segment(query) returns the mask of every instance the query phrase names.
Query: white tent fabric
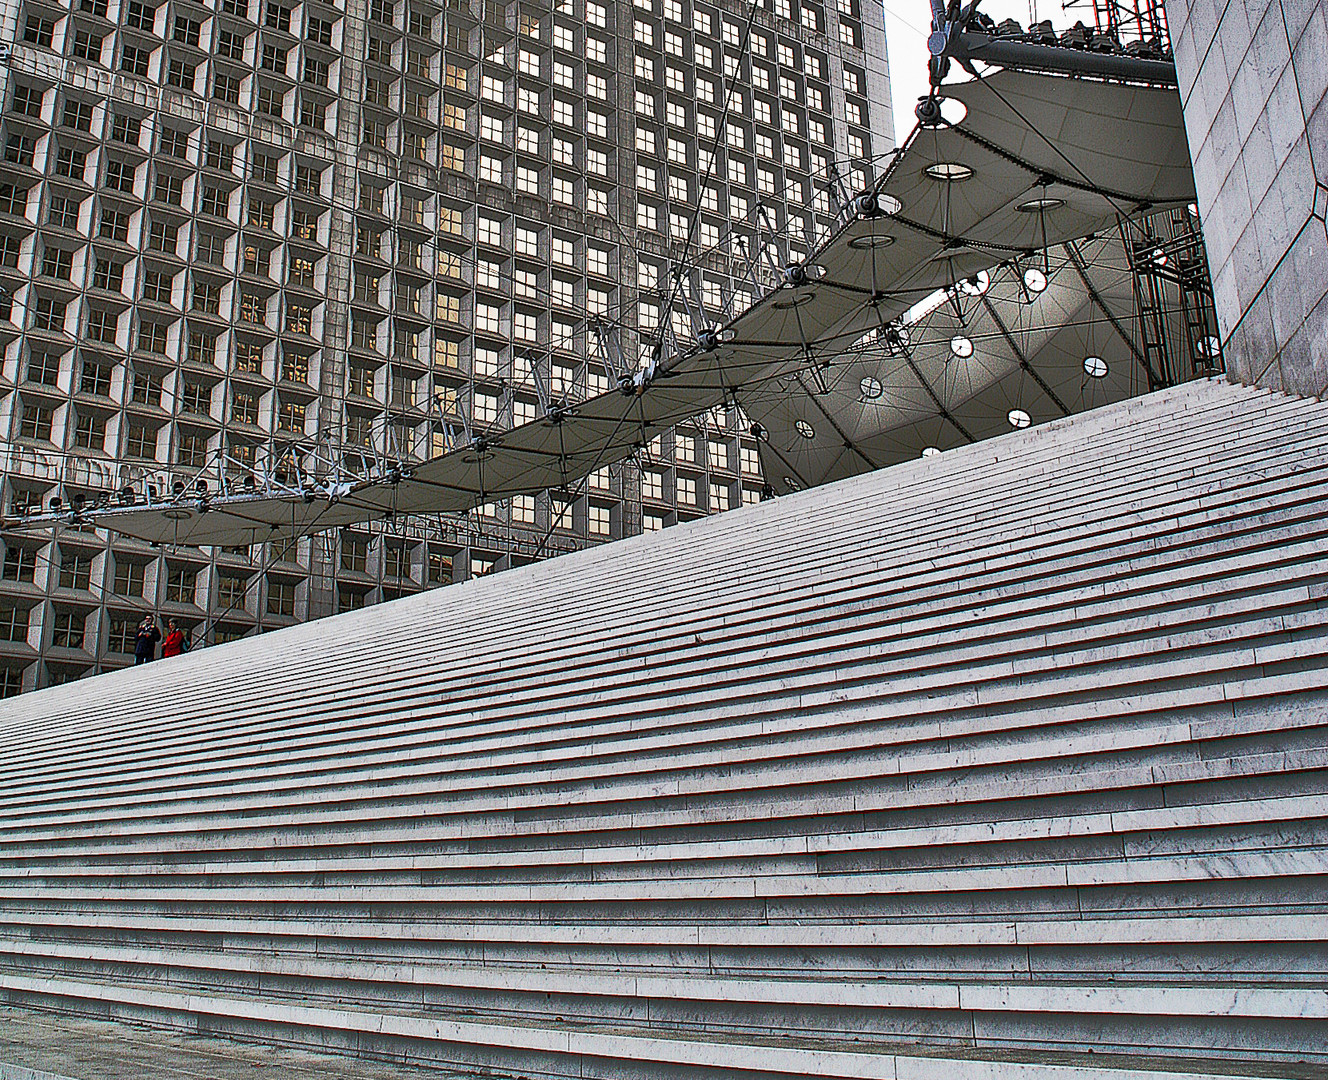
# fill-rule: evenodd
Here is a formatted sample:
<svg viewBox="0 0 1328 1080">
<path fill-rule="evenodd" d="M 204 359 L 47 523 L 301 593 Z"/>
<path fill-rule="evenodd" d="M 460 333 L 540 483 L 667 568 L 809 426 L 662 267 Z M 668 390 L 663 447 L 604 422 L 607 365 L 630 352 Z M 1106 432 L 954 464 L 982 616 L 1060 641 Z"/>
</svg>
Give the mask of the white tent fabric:
<svg viewBox="0 0 1328 1080">
<path fill-rule="evenodd" d="M 716 341 L 699 343 L 640 373 L 629 393 L 613 391 L 427 461 L 400 478 L 310 494 L 214 498 L 205 513 L 197 500 L 145 507 L 87 509 L 82 520 L 145 540 L 194 544 L 253 543 L 396 514 L 462 511 L 497 498 L 565 486 L 645 446 L 658 432 L 721 403 L 737 403 L 768 432 L 761 451 L 777 488 L 809 485 L 1008 428 L 1008 409 L 1024 406 L 1036 420 L 1059 414 L 1038 399 L 1023 403 L 1031 367 L 1062 401 L 1103 393 L 1103 400 L 1129 392 L 1130 365 L 1121 354 L 1124 343 L 1102 342 L 1109 380 L 1082 387 L 1087 290 L 1063 267 L 1033 305 L 1010 301 L 1004 270 L 993 275 L 990 310 L 982 297 L 963 298 L 976 351 L 966 364 L 952 365 L 930 336 L 907 354 L 859 342 L 900 318 L 921 299 L 979 273 L 1117 226 L 1119 217 L 1193 201 L 1194 189 L 1177 90 L 999 70 L 979 80 L 945 88 L 966 114 L 956 124 L 916 128 L 874 189 L 856 200 L 845 221 L 788 280 L 722 328 Z M 1026 361 L 1022 366 L 990 311 L 1001 311 Z M 883 393 L 865 399 L 860 383 L 878 379 Z M 1092 253 L 1094 266 L 1111 264 L 1101 241 Z M 795 433 L 800 420 L 814 431 L 811 439 Z M 1130 298 L 1113 292 L 1128 314 Z"/>
</svg>

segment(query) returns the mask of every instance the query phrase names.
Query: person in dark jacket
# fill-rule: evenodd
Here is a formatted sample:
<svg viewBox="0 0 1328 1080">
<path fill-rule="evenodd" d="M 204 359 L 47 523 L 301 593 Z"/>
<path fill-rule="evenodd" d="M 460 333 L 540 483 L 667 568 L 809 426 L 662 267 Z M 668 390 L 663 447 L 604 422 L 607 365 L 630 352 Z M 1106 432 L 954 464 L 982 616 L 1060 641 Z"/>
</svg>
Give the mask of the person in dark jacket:
<svg viewBox="0 0 1328 1080">
<path fill-rule="evenodd" d="M 135 664 L 137 665 L 156 660 L 156 645 L 162 639 L 162 634 L 151 615 L 146 615 L 138 628 L 135 641 Z"/>
<path fill-rule="evenodd" d="M 181 655 L 186 649 L 184 632 L 177 626 L 175 619 L 169 619 L 168 624 L 168 629 L 162 645 L 162 657 L 166 658 Z"/>
</svg>

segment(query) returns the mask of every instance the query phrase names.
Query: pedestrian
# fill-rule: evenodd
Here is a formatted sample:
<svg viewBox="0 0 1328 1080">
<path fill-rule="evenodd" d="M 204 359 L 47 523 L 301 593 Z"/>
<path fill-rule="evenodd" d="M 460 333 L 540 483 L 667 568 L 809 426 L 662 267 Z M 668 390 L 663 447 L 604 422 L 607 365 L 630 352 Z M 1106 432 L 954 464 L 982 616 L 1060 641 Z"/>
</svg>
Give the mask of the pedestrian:
<svg viewBox="0 0 1328 1080">
<path fill-rule="evenodd" d="M 162 658 L 178 656 L 185 651 L 185 636 L 174 619 L 169 619 L 168 624 L 168 630 L 162 645 Z"/>
<path fill-rule="evenodd" d="M 151 614 L 144 617 L 137 630 L 135 642 L 135 666 L 152 661 L 156 658 L 156 644 L 163 637 Z"/>
</svg>

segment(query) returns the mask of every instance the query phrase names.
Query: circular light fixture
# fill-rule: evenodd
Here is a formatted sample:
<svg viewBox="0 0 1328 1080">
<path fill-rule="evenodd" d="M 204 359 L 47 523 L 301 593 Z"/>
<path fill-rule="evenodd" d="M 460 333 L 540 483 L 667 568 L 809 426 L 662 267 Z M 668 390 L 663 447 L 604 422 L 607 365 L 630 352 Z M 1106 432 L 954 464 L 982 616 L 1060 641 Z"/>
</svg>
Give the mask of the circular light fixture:
<svg viewBox="0 0 1328 1080">
<path fill-rule="evenodd" d="M 1083 365 L 1085 371 L 1087 375 L 1093 378 L 1101 378 L 1107 375 L 1108 370 L 1108 366 L 1106 362 L 1101 356 L 1091 355 L 1085 358 Z"/>
<path fill-rule="evenodd" d="M 1215 359 L 1220 355 L 1221 349 L 1220 340 L 1215 336 L 1207 336 L 1198 342 L 1196 348 L 1199 354 L 1204 358 Z"/>
<path fill-rule="evenodd" d="M 961 279 L 958 284 L 960 291 L 969 296 L 982 296 L 990 289 L 990 275 L 988 271 L 983 270 L 970 277 Z"/>
<path fill-rule="evenodd" d="M 866 376 L 861 379 L 860 384 L 860 391 L 864 399 L 875 399 L 880 397 L 883 392 L 883 386 L 880 380 L 872 376 Z"/>
<path fill-rule="evenodd" d="M 957 162 L 939 162 L 925 168 L 925 174 L 929 177 L 938 181 L 955 182 L 962 182 L 973 177 L 974 171 L 970 166 Z"/>
<path fill-rule="evenodd" d="M 974 351 L 974 346 L 972 341 L 968 337 L 961 335 L 955 335 L 950 342 L 950 349 L 953 355 L 961 359 L 965 359 L 971 357 Z"/>
<path fill-rule="evenodd" d="M 868 234 L 852 238 L 848 242 L 848 247 L 857 250 L 872 250 L 887 247 L 895 242 L 894 236 L 885 234 Z"/>
<path fill-rule="evenodd" d="M 1043 197 L 1025 201 L 1016 206 L 1017 211 L 1030 214 L 1049 211 L 1066 205 L 1063 199 Z"/>
<path fill-rule="evenodd" d="M 1029 268 L 1024 272 L 1023 279 L 1025 287 L 1032 293 L 1037 294 L 1045 290 L 1048 283 L 1045 273 L 1037 268 Z"/>
<path fill-rule="evenodd" d="M 927 446 L 922 449 L 921 456 L 925 458 L 939 455 L 941 452 L 939 448 L 932 446 Z"/>
<path fill-rule="evenodd" d="M 1008 421 L 1013 428 L 1018 429 L 1025 428 L 1031 425 L 1031 416 L 1025 410 L 1016 408 L 1009 411 L 1007 417 Z"/>
<path fill-rule="evenodd" d="M 795 422 L 795 428 L 799 435 L 807 439 L 812 439 L 815 434 L 814 428 L 806 420 L 800 419 Z"/>
</svg>

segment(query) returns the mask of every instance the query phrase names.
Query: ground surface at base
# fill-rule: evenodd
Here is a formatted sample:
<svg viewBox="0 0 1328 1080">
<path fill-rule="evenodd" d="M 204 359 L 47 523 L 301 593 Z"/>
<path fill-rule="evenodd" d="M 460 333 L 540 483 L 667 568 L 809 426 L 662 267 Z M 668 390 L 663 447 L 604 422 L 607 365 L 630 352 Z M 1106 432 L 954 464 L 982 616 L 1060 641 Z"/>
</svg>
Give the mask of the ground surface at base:
<svg viewBox="0 0 1328 1080">
<path fill-rule="evenodd" d="M 280 1076 L 284 1080 L 461 1080 L 471 1074 L 438 1068 L 404 1065 L 274 1045 L 258 1045 L 215 1036 L 184 1033 L 122 1022 L 92 1019 L 0 1005 L 0 1080 L 257 1080 Z M 1077 1064 L 1086 1075 L 1099 1076 L 1104 1068 L 1118 1072 L 1121 1079 L 1175 1072 L 1178 1078 L 1192 1075 L 1196 1064 L 1209 1076 L 1281 1078 L 1285 1080 L 1328 1080 L 1328 1068 L 1305 1063 L 1293 1065 L 1240 1061 L 1218 1063 L 1138 1055 L 1047 1053 L 1022 1054 L 997 1050 L 973 1055 L 999 1069 L 1054 1065 L 1073 1070 Z M 515 1080 L 492 1073 L 493 1080 Z"/>
<path fill-rule="evenodd" d="M 254 1080 L 277 1077 L 287 1080 L 434 1080 L 461 1074 L 269 1045 L 261 1046 L 205 1035 L 190 1035 L 119 1022 L 94 1020 L 0 1005 L 0 1080 L 195 1080 Z"/>
</svg>

